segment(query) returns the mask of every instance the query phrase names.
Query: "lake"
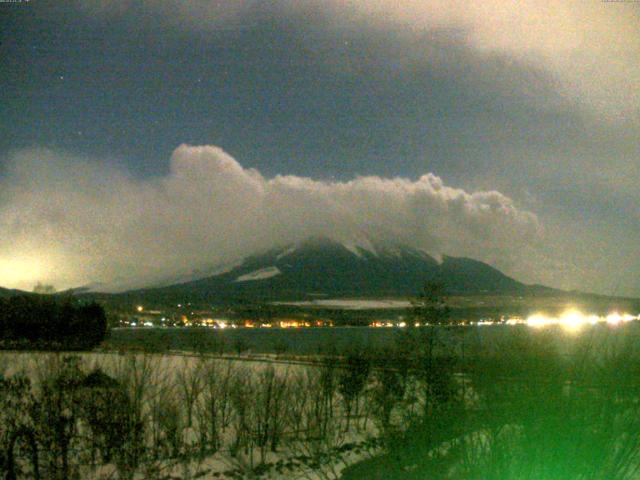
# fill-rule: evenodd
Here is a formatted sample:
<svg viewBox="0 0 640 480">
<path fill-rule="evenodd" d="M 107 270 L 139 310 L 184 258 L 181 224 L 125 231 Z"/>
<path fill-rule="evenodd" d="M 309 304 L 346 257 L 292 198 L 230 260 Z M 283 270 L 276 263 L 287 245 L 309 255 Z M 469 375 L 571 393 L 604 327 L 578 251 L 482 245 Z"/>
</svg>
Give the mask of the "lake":
<svg viewBox="0 0 640 480">
<path fill-rule="evenodd" d="M 254 353 L 285 353 L 303 355 L 310 355 L 327 352 L 339 352 L 352 348 L 378 348 L 391 347 L 405 330 L 400 328 L 333 327 L 320 328 L 239 328 L 235 329 L 185 328 L 122 328 L 112 330 L 106 347 L 112 349 L 141 348 L 153 351 L 179 350 L 184 351 L 227 352 L 246 351 Z M 562 353 L 570 353 L 576 345 L 597 345 L 607 351 L 619 349 L 625 346 L 636 348 L 640 346 L 640 321 L 617 326 L 603 325 L 586 325 L 578 331 L 567 331 L 558 326 L 537 329 L 522 325 L 509 325 L 441 327 L 439 336 L 445 345 L 457 351 L 485 351 L 528 338 L 542 340 L 558 347 Z"/>
</svg>

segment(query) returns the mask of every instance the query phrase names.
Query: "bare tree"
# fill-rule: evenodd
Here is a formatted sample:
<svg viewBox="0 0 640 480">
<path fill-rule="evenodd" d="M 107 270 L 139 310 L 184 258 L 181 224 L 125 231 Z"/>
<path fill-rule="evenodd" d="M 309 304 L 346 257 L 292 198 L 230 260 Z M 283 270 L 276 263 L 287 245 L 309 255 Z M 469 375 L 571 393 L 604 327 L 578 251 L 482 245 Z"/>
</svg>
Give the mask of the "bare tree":
<svg viewBox="0 0 640 480">
<path fill-rule="evenodd" d="M 345 407 L 346 420 L 345 431 L 349 430 L 352 411 L 355 403 L 356 416 L 358 412 L 359 397 L 366 385 L 369 376 L 370 366 L 369 361 L 362 352 L 353 351 L 347 356 L 345 364 L 339 373 L 337 389 L 341 396 Z"/>
<path fill-rule="evenodd" d="M 184 439 L 183 435 L 185 427 L 185 420 L 182 413 L 180 398 L 176 393 L 175 389 L 165 388 L 159 395 L 158 405 L 160 406 L 159 414 L 157 418 L 160 435 L 160 449 L 162 457 L 174 458 L 178 457 L 182 454 L 184 445 Z"/>
<path fill-rule="evenodd" d="M 288 392 L 287 378 L 278 376 L 273 366 L 269 365 L 258 373 L 255 388 L 255 403 L 253 419 L 253 429 L 252 433 L 255 443 L 259 449 L 261 463 L 265 462 L 268 447 L 273 452 L 275 452 L 282 436 L 286 417 L 286 404 L 285 399 Z"/>
<path fill-rule="evenodd" d="M 122 479 L 131 479 L 144 459 L 146 433 L 149 428 L 148 405 L 159 392 L 160 375 L 154 366 L 152 357 L 147 354 L 127 354 L 115 365 L 115 376 L 125 393 L 129 407 L 126 414 L 126 418 L 128 435 L 122 441 L 127 445 L 121 451 L 116 463 L 119 475 Z"/>
<path fill-rule="evenodd" d="M 191 428 L 193 424 L 193 413 L 196 402 L 204 387 L 202 379 L 202 362 L 199 361 L 194 363 L 192 359 L 188 357 L 183 357 L 181 366 L 177 369 L 176 376 L 176 382 L 180 396 L 180 399 L 186 413 L 186 427 Z"/>
<path fill-rule="evenodd" d="M 37 437 L 46 454 L 47 474 L 49 478 L 57 480 L 67 480 L 79 477 L 78 464 L 71 462 L 71 451 L 78 439 L 78 422 L 80 414 L 77 392 L 83 378 L 78 357 L 57 357 L 51 357 L 51 361 L 48 365 L 48 374 L 40 374 L 44 381 L 40 385 L 40 391 L 37 397 L 34 419 L 37 426 Z"/>
<path fill-rule="evenodd" d="M 19 464 L 22 450 L 27 450 L 31 463 L 30 467 L 34 478 L 39 479 L 40 475 L 38 448 L 36 440 L 36 432 L 33 422 L 33 410 L 36 402 L 31 389 L 31 380 L 24 375 L 18 374 L 10 378 L 0 380 L 0 470 L 6 480 L 15 480 L 22 469 Z"/>
<path fill-rule="evenodd" d="M 336 373 L 337 359 L 334 357 L 325 357 L 321 363 L 319 379 L 320 393 L 321 409 L 319 418 L 322 418 L 322 422 L 320 425 L 322 435 L 327 430 L 329 420 L 333 418 L 334 412 L 334 401 L 337 385 Z"/>
<path fill-rule="evenodd" d="M 197 421 L 200 438 L 200 446 L 202 451 L 216 452 L 221 447 L 222 433 L 228 425 L 231 410 L 230 389 L 235 373 L 235 369 L 230 361 L 222 364 L 217 360 L 203 360 L 200 370 L 202 378 L 202 392 L 196 405 L 196 411 Z"/>
<path fill-rule="evenodd" d="M 235 437 L 230 447 L 230 453 L 234 458 L 243 452 L 251 455 L 252 445 L 252 410 L 251 406 L 255 393 L 255 387 L 252 380 L 250 372 L 245 368 L 239 370 L 230 387 L 230 399 L 233 406 L 233 415 L 232 424 Z M 253 458 L 251 457 L 251 465 L 253 465 Z"/>
<path fill-rule="evenodd" d="M 309 407 L 311 391 L 309 387 L 309 377 L 306 373 L 298 372 L 290 377 L 290 385 L 288 398 L 289 406 L 287 412 L 289 417 L 288 424 L 292 427 L 291 436 L 295 439 L 300 439 L 304 432 L 304 420 Z"/>
</svg>

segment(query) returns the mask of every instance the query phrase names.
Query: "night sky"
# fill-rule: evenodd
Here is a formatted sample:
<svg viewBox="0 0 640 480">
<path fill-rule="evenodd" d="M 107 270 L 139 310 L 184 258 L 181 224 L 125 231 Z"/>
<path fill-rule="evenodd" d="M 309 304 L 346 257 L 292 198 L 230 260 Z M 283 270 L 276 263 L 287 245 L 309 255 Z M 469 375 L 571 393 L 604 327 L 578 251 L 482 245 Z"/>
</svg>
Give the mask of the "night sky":
<svg viewBox="0 0 640 480">
<path fill-rule="evenodd" d="M 349 241 L 381 232 L 436 254 L 465 255 L 484 260 L 523 281 L 599 292 L 640 296 L 640 8 L 639 2 L 427 2 L 407 0 L 315 1 L 117 1 L 50 2 L 0 3 L 0 286 L 30 289 L 38 280 L 63 288 L 94 283 L 115 289 L 148 284 L 216 265 L 309 235 L 335 232 Z"/>
</svg>

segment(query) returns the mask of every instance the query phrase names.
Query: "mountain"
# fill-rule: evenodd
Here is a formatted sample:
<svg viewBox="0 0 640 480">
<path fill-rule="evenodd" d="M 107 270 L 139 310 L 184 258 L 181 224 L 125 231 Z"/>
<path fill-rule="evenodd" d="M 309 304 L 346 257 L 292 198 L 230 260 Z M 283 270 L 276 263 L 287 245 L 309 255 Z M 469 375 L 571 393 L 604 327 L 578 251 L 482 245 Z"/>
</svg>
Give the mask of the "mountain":
<svg viewBox="0 0 640 480">
<path fill-rule="evenodd" d="M 196 280 L 164 287 L 136 290 L 118 294 L 121 298 L 133 301 L 170 302 L 197 302 L 216 303 L 222 301 L 265 299 L 277 300 L 328 297 L 383 297 L 414 296 L 426 281 L 442 282 L 449 294 L 522 294 L 554 290 L 545 287 L 525 285 L 482 262 L 470 259 L 444 256 L 441 263 L 423 251 L 400 244 L 389 242 L 375 244 L 371 242 L 344 243 L 326 238 L 313 238 L 300 243 L 269 251 L 263 254 L 246 258 L 242 263 L 219 274 Z"/>
<path fill-rule="evenodd" d="M 5 298 L 17 295 L 26 295 L 30 294 L 29 292 L 25 292 L 20 290 L 12 289 L 0 288 L 0 298 Z"/>
</svg>

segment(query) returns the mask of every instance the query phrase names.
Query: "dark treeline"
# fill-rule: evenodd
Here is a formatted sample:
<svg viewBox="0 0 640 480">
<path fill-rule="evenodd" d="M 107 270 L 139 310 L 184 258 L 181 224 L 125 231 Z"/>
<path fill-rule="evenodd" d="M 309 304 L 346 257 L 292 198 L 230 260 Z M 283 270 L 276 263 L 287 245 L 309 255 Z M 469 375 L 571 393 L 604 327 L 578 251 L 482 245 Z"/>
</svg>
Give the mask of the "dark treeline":
<svg viewBox="0 0 640 480">
<path fill-rule="evenodd" d="M 103 340 L 107 332 L 107 323 L 105 313 L 102 307 L 96 303 L 82 304 L 69 298 L 65 299 L 50 296 L 38 295 L 26 295 L 0 299 L 0 348 L 25 348 L 81 350 L 93 348 Z"/>
</svg>

